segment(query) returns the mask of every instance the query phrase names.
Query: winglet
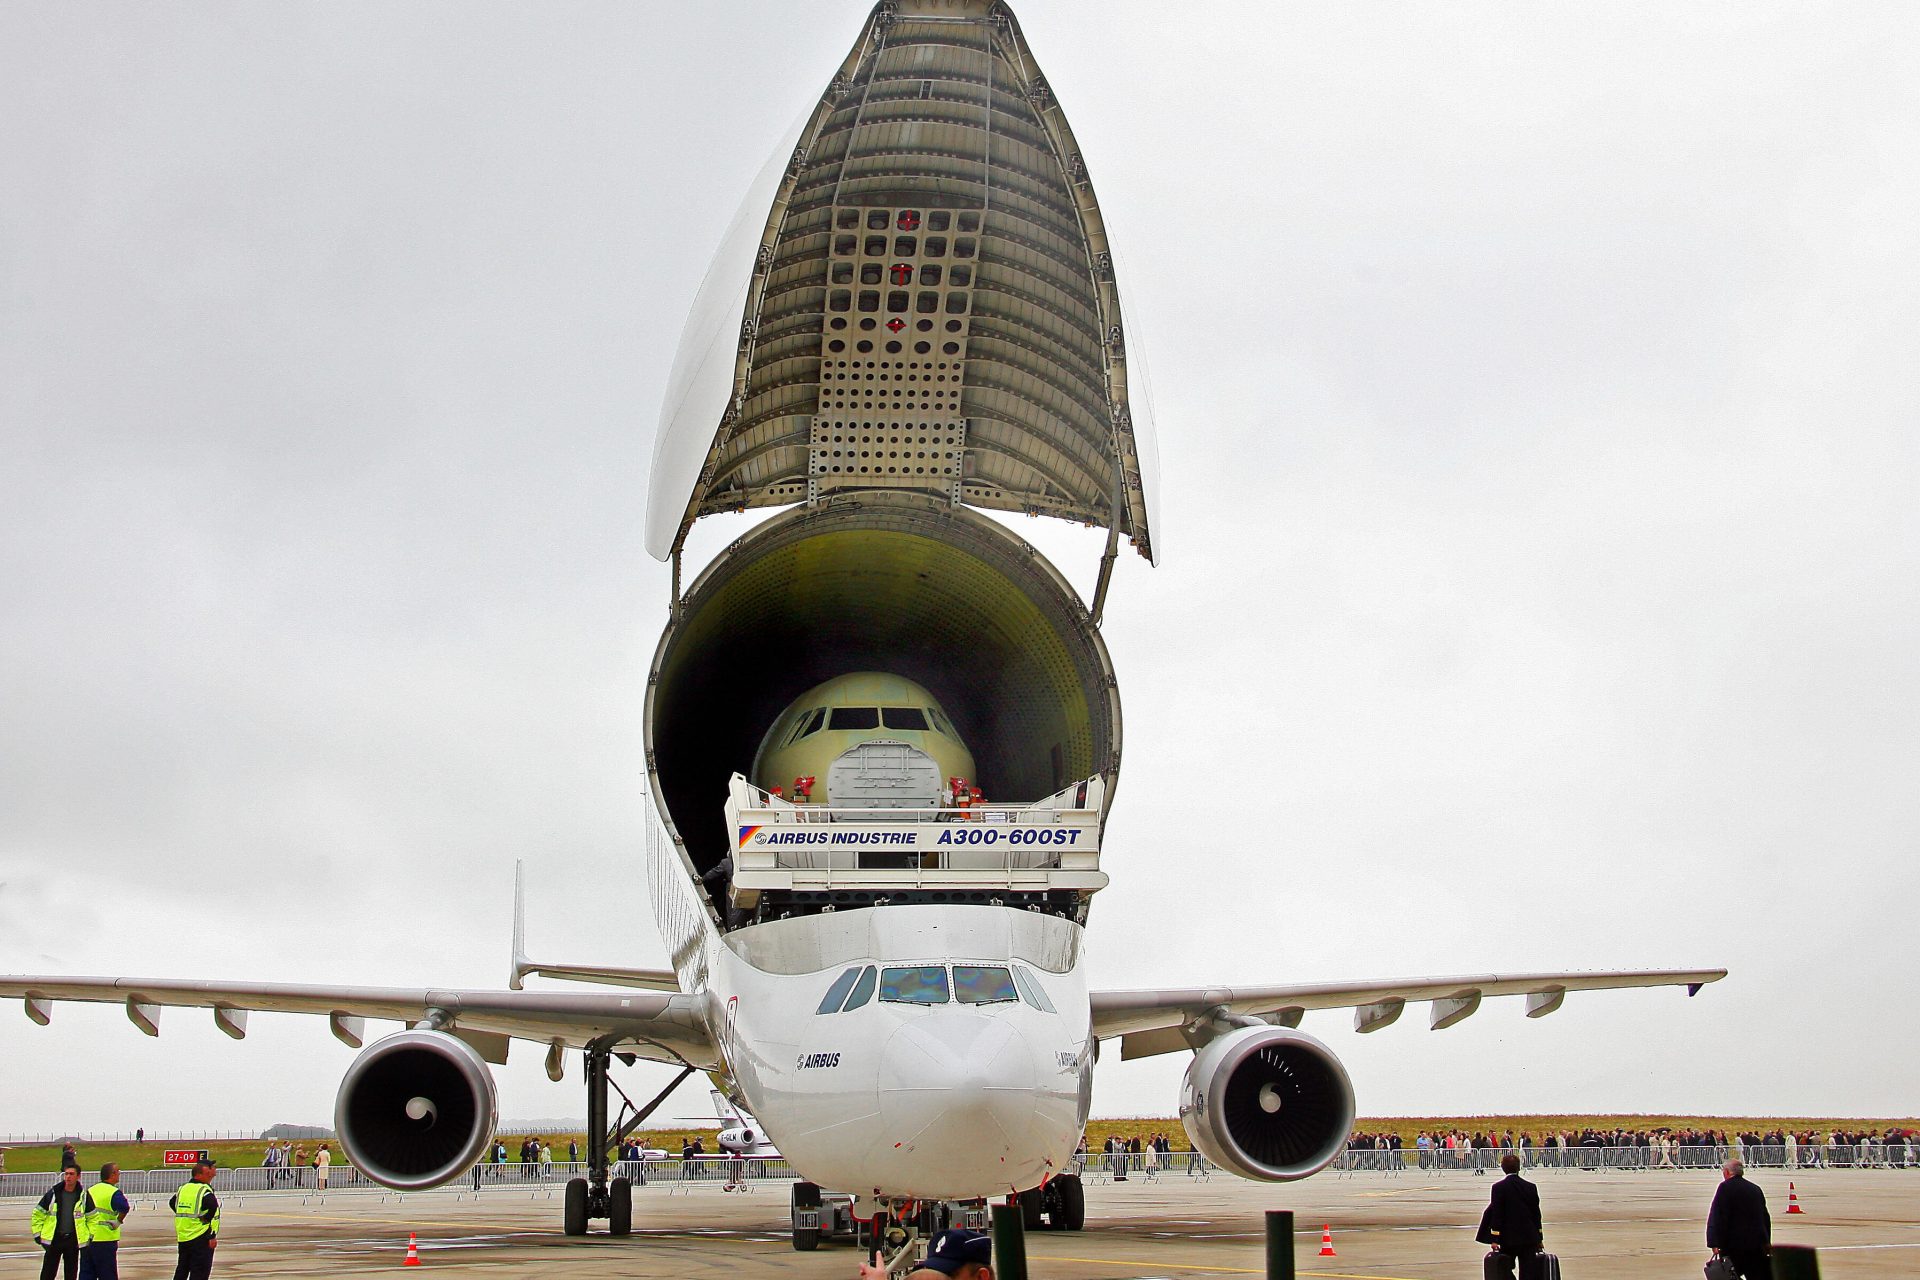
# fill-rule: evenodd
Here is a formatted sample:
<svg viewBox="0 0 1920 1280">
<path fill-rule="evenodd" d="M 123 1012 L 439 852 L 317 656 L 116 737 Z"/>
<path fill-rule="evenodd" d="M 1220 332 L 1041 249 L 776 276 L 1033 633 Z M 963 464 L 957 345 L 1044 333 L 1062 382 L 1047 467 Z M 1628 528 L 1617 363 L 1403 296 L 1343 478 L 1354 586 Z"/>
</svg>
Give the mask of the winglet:
<svg viewBox="0 0 1920 1280">
<path fill-rule="evenodd" d="M 524 949 L 525 916 L 524 909 L 524 862 L 516 859 L 515 876 L 514 907 L 511 948 L 511 965 L 508 988 L 515 991 L 523 989 L 523 977 L 530 967 Z"/>
</svg>

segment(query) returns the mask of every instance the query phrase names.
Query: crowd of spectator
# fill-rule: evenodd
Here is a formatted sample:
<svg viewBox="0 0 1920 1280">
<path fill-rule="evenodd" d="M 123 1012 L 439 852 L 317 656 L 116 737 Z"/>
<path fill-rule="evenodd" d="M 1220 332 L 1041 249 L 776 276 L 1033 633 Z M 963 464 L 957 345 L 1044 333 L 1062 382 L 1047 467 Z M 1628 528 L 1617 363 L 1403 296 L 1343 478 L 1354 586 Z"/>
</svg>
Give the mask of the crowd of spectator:
<svg viewBox="0 0 1920 1280">
<path fill-rule="evenodd" d="M 1661 1127 L 1565 1130 L 1541 1132 L 1438 1130 L 1417 1133 L 1412 1164 L 1421 1169 L 1471 1169 L 1478 1175 L 1497 1165 L 1501 1155 L 1512 1152 L 1527 1166 L 1587 1168 L 1715 1168 L 1728 1158 L 1739 1159 L 1749 1168 L 1812 1168 L 1829 1167 L 1920 1168 L 1920 1131 L 1891 1128 L 1879 1133 L 1859 1131 L 1794 1131 L 1777 1128 L 1764 1132 L 1728 1132 L 1723 1130 Z M 1377 1168 L 1407 1164 L 1405 1140 L 1397 1133 L 1355 1131 L 1348 1140 L 1347 1168 Z"/>
</svg>

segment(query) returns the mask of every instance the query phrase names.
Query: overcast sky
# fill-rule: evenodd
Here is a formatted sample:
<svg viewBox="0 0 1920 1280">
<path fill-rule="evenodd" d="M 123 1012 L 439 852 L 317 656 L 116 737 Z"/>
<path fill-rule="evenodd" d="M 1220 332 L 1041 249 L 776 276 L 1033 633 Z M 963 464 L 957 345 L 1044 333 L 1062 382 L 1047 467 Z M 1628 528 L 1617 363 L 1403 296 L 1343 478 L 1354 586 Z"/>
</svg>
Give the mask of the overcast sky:
<svg viewBox="0 0 1920 1280">
<path fill-rule="evenodd" d="M 1582 995 L 1537 1023 L 1509 999 L 1438 1035 L 1420 1010 L 1366 1038 L 1335 1012 L 1308 1017 L 1351 1068 L 1363 1114 L 1625 1111 L 1916 1114 L 1920 656 L 1920 11 L 1905 3 L 1195 5 L 1027 2 L 1017 12 L 1079 138 L 1118 239 L 1133 341 L 1150 356 L 1163 471 L 1161 568 L 1123 559 L 1106 619 L 1126 711 L 1126 761 L 1089 940 L 1096 986 L 1302 980 L 1536 968 L 1728 965 L 1733 976 L 1690 1002 L 1676 991 Z M 673 347 L 712 249 L 769 148 L 822 89 L 859 31 L 866 4 L 0 5 L 0 971 L 478 986 L 505 979 L 513 859 L 529 860 L 532 951 L 559 960 L 662 964 L 642 884 L 641 701 L 669 585 L 641 545 L 648 462 Z M 178 1009 L 149 1041 L 115 1008 L 65 1005 L 47 1030 L 0 1009 L 0 1134 L 324 1121 L 349 1056 L 318 1020 L 258 1014 L 243 1045 Z M 1184 1055 L 1122 1065 L 1099 1068 L 1097 1114 L 1171 1114 Z M 577 1074 L 553 1087 L 526 1045 L 501 1074 L 506 1119 L 584 1114 Z M 1091 584 L 1099 537 L 1020 522 L 1079 584 Z M 708 555 L 746 526 L 720 517 L 695 542 Z"/>
</svg>

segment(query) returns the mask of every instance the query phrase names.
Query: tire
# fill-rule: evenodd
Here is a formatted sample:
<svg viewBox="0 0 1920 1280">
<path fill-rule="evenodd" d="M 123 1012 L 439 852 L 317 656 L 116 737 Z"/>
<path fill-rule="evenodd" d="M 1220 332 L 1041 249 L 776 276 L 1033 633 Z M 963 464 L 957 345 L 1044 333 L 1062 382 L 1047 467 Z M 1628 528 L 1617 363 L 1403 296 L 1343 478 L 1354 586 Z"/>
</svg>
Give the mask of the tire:
<svg viewBox="0 0 1920 1280">
<path fill-rule="evenodd" d="M 567 1182 L 564 1194 L 563 1227 L 564 1233 L 569 1236 L 582 1236 L 586 1234 L 588 1223 L 588 1184 L 584 1178 L 574 1178 Z"/>
<path fill-rule="evenodd" d="M 632 1181 L 626 1177 L 612 1179 L 609 1189 L 609 1234 L 615 1236 L 629 1236 L 632 1230 Z"/>
<path fill-rule="evenodd" d="M 1044 1194 L 1041 1189 L 1036 1188 L 1019 1194 L 1017 1200 L 1021 1212 L 1023 1228 L 1027 1231 L 1036 1231 L 1043 1227 Z"/>
<path fill-rule="evenodd" d="M 791 1194 L 791 1204 L 794 1209 L 811 1209 L 817 1212 L 821 1209 L 822 1200 L 819 1185 L 804 1181 L 794 1183 Z M 819 1228 L 796 1228 L 792 1229 L 792 1246 L 797 1251 L 813 1251 L 818 1248 L 822 1232 Z"/>
<path fill-rule="evenodd" d="M 1078 1232 L 1084 1229 L 1085 1209 L 1084 1187 L 1079 1176 L 1068 1174 L 1054 1179 L 1050 1184 L 1056 1196 L 1052 1225 L 1058 1230 Z"/>
</svg>

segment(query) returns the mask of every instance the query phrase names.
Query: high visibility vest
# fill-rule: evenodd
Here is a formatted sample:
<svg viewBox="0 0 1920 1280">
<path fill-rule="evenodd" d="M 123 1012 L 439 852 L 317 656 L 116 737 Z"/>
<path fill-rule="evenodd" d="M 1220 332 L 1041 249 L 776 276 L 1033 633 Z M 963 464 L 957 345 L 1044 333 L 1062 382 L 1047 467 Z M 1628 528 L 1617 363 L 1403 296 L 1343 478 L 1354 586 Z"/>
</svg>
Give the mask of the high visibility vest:
<svg viewBox="0 0 1920 1280">
<path fill-rule="evenodd" d="M 45 1194 L 35 1206 L 30 1215 L 32 1233 L 37 1242 L 50 1243 L 54 1238 L 58 1227 L 57 1196 L 60 1188 L 56 1187 Z M 83 1191 L 73 1206 L 73 1228 L 79 1244 L 89 1244 L 88 1221 L 86 1214 L 87 1202 Z"/>
<path fill-rule="evenodd" d="M 87 1230 L 92 1242 L 117 1242 L 121 1237 L 121 1223 L 118 1211 L 113 1208 L 112 1202 L 117 1190 L 112 1184 L 101 1182 L 88 1189 L 86 1199 L 86 1214 Z"/>
<path fill-rule="evenodd" d="M 210 1221 L 203 1220 L 202 1203 L 210 1188 L 208 1184 L 191 1180 L 181 1187 L 174 1197 L 176 1236 L 177 1243 L 187 1243 L 217 1232 L 219 1227 L 219 1210 L 214 1210 Z"/>
</svg>

